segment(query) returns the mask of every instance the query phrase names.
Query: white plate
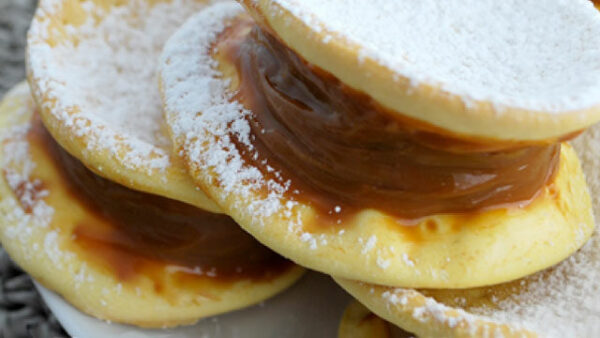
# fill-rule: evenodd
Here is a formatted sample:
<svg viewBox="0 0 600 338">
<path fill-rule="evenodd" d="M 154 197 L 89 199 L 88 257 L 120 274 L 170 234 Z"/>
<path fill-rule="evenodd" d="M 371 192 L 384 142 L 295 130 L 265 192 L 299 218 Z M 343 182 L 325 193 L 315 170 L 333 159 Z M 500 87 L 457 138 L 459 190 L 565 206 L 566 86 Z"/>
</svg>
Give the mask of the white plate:
<svg viewBox="0 0 600 338">
<path fill-rule="evenodd" d="M 103 338 L 107 337 L 130 338 L 146 337 L 157 338 L 177 337 L 212 338 L 278 338 L 282 337 L 301 338 L 337 337 L 337 329 L 343 312 L 351 298 L 326 275 L 310 272 L 294 286 L 285 292 L 258 305 L 231 313 L 205 319 L 194 325 L 172 329 L 156 330 L 142 329 L 132 326 L 104 322 L 84 314 L 69 304 L 60 296 L 36 283 L 37 288 L 49 307 L 69 334 L 77 338 Z"/>
</svg>

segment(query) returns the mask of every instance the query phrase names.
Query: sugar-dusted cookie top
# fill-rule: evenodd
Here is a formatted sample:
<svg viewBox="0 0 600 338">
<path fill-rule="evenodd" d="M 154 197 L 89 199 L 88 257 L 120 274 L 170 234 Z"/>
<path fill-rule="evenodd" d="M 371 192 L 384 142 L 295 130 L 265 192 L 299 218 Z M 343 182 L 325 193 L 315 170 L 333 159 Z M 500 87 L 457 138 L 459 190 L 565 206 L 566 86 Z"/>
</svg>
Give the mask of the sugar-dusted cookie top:
<svg viewBox="0 0 600 338">
<path fill-rule="evenodd" d="M 308 61 L 328 71 L 350 86 L 362 91 L 394 111 L 461 135 L 497 139 L 536 140 L 554 138 L 589 126 L 600 119 L 600 16 L 590 1 L 481 0 L 423 1 L 267 0 L 245 1 L 247 7 L 293 49 Z"/>
</svg>

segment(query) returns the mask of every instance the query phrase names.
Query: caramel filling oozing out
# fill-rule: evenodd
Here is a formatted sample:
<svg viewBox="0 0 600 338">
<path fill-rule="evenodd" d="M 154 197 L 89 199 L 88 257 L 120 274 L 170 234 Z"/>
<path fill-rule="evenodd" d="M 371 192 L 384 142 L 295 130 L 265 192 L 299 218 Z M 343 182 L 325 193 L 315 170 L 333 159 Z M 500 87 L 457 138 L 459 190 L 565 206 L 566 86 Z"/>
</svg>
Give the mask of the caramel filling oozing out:
<svg viewBox="0 0 600 338">
<path fill-rule="evenodd" d="M 228 216 L 210 213 L 189 205 L 162 197 L 132 190 L 96 175 L 58 145 L 44 128 L 40 120 L 36 118 L 28 135 L 29 142 L 39 148 L 57 173 L 61 181 L 59 185 L 85 209 L 85 217 L 80 217 L 72 231 L 74 246 L 90 260 L 110 269 L 120 280 L 129 281 L 141 275 L 155 280 L 155 288 L 159 291 L 167 269 L 176 270 L 180 277 L 180 282 L 192 283 L 199 278 L 208 278 L 226 283 L 243 279 L 266 280 L 276 277 L 292 267 L 292 263 L 263 246 L 244 231 Z M 52 182 L 55 187 L 58 182 Z"/>
<path fill-rule="evenodd" d="M 438 128 L 403 117 L 383 107 L 366 95 L 345 85 L 332 75 L 307 62 L 266 30 L 245 18 L 237 21 L 221 35 L 214 50 L 237 69 L 239 88 L 235 98 L 253 113 L 249 120 L 252 131 L 251 139 L 261 158 L 255 159 L 240 142 L 236 146 L 247 162 L 259 168 L 267 176 L 282 182 L 291 180 L 288 198 L 312 205 L 322 216 L 338 219 L 355 214 L 362 209 L 375 209 L 409 222 L 434 214 L 461 214 L 511 206 L 524 206 L 531 202 L 554 176 L 560 153 L 560 144 L 555 139 L 535 144 L 471 139 L 449 134 Z M 273 176 L 267 165 L 279 171 L 280 176 Z"/>
</svg>

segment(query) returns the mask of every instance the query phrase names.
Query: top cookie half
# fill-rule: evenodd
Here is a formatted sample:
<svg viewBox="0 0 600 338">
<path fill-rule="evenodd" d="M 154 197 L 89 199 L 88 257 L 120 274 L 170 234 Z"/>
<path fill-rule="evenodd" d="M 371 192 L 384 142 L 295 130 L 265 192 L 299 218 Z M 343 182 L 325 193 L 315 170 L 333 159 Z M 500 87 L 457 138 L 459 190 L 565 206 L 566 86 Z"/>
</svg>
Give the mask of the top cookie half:
<svg viewBox="0 0 600 338">
<path fill-rule="evenodd" d="M 600 15 L 589 0 L 564 1 L 510 0 L 505 1 L 483 0 L 362 1 L 358 0 L 242 0 L 253 15 L 307 61 L 329 72 L 346 84 L 365 93 L 392 112 L 415 120 L 430 128 L 464 137 L 488 140 L 537 141 L 555 140 L 585 128 L 600 120 Z"/>
</svg>

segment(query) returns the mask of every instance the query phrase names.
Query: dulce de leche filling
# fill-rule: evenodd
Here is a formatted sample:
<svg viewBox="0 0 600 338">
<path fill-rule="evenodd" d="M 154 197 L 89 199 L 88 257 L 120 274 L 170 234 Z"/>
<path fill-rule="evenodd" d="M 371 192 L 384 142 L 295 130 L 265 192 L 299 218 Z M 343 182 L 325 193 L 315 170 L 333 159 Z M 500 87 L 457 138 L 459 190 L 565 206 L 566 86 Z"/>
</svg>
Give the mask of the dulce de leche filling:
<svg viewBox="0 0 600 338">
<path fill-rule="evenodd" d="M 290 198 L 310 204 L 323 215 L 339 216 L 365 209 L 376 209 L 403 219 L 412 220 L 434 214 L 463 213 L 529 203 L 553 177 L 559 158 L 560 146 L 558 142 L 525 145 L 516 143 L 483 142 L 441 133 L 439 129 L 401 117 L 378 104 L 368 96 L 345 85 L 332 75 L 310 64 L 264 29 L 246 19 L 241 19 L 221 35 L 215 49 L 236 67 L 239 78 L 239 91 L 235 98 L 253 113 L 249 120 L 252 131 L 251 140 L 261 158 L 253 158 L 246 149 L 239 149 L 245 158 L 267 174 L 276 169 L 282 175 L 273 178 L 291 182 Z"/>
<path fill-rule="evenodd" d="M 44 128 L 38 119 L 29 133 L 30 142 L 35 142 L 43 147 L 60 173 L 70 195 L 74 196 L 85 208 L 87 213 L 94 216 L 83 219 L 73 230 L 73 241 L 96 261 L 100 260 L 112 268 L 119 279 L 127 280 L 141 274 L 152 278 L 152 271 L 159 275 L 166 265 L 186 274 L 200 275 L 227 280 L 273 278 L 292 266 L 292 263 L 263 246 L 244 231 L 229 216 L 210 213 L 189 205 L 162 197 L 132 190 L 96 175 L 58 145 Z"/>
</svg>

